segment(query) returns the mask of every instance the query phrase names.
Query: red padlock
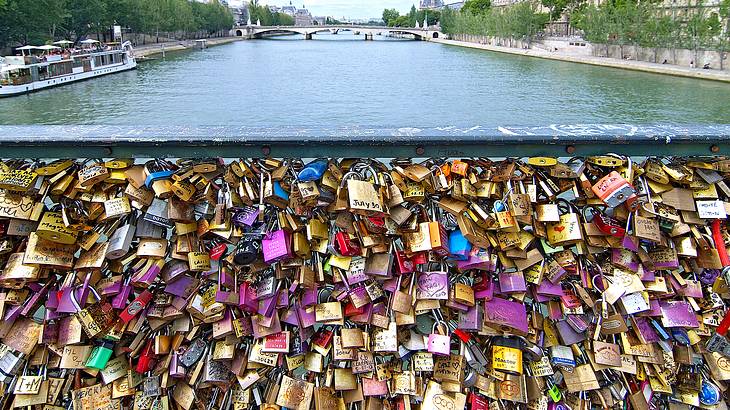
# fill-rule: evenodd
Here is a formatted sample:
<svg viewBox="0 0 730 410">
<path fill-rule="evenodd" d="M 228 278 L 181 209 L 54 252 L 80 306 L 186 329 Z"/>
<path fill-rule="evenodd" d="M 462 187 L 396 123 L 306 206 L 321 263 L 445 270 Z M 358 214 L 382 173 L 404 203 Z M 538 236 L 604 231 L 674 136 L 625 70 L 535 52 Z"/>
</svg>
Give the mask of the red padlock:
<svg viewBox="0 0 730 410">
<path fill-rule="evenodd" d="M 144 348 L 138 360 L 135 370 L 138 373 L 144 374 L 145 373 L 152 370 L 154 367 L 155 362 L 154 347 L 153 339 L 148 339 Z"/>
<path fill-rule="evenodd" d="M 471 406 L 471 410 L 486 410 L 490 407 L 486 398 L 473 392 L 469 392 L 469 398 L 468 400 Z"/>
<path fill-rule="evenodd" d="M 598 212 L 593 215 L 593 223 L 600 231 L 606 235 L 610 235 L 615 237 L 622 238 L 625 236 L 626 232 L 624 228 L 620 225 L 618 221 L 603 214 Z"/>
<path fill-rule="evenodd" d="M 367 305 L 360 307 L 361 308 L 356 308 L 352 302 L 347 302 L 344 307 L 343 312 L 344 316 L 347 317 L 355 316 L 363 314 L 367 311 L 365 308 Z"/>
<path fill-rule="evenodd" d="M 335 248 L 338 253 L 343 256 L 356 256 L 361 254 L 361 248 L 356 242 L 352 240 L 347 232 L 340 231 L 336 233 L 334 238 Z"/>
<path fill-rule="evenodd" d="M 412 259 L 413 258 L 406 255 L 405 251 L 401 250 L 397 250 L 395 253 L 395 257 L 398 270 L 396 271 L 400 274 L 406 274 L 411 273 L 415 271 L 415 267 L 416 265 Z"/>
<path fill-rule="evenodd" d="M 325 350 L 332 341 L 334 333 L 329 327 L 322 327 L 312 336 L 311 340 L 312 344 L 316 345 Z"/>
<path fill-rule="evenodd" d="M 128 323 L 130 321 L 141 312 L 152 299 L 153 295 L 149 290 L 144 290 L 140 295 L 121 312 L 119 317 L 124 323 Z"/>
<path fill-rule="evenodd" d="M 219 261 L 217 260 L 219 260 L 227 254 L 228 248 L 226 244 L 227 243 L 222 242 L 218 244 L 217 244 L 210 249 L 209 253 L 211 260 Z"/>
</svg>

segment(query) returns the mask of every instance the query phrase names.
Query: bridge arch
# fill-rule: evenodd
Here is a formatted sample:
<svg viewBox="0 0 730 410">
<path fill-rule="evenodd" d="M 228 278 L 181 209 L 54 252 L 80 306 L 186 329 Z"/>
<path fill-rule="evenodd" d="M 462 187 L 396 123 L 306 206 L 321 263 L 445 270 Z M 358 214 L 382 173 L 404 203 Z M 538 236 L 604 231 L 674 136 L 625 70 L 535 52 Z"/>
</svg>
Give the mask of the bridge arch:
<svg viewBox="0 0 730 410">
<path fill-rule="evenodd" d="M 278 27 L 267 29 L 257 30 L 253 33 L 256 38 L 261 38 L 264 34 L 279 33 L 289 33 L 294 34 L 307 35 L 307 31 L 292 28 L 288 28 L 281 26 L 283 27 Z"/>
<path fill-rule="evenodd" d="M 235 30 L 235 36 L 240 37 L 244 36 L 243 35 L 243 31 L 239 29 Z"/>
</svg>

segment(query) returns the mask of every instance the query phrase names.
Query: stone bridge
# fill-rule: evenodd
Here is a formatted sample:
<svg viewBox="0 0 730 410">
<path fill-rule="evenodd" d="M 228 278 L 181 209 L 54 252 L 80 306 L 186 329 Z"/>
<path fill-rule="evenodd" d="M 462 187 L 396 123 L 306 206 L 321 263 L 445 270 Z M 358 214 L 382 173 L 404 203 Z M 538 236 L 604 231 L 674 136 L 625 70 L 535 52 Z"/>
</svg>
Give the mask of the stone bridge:
<svg viewBox="0 0 730 410">
<path fill-rule="evenodd" d="M 261 38 L 267 35 L 292 33 L 303 35 L 306 40 L 311 40 L 314 34 L 328 32 L 334 34 L 344 31 L 351 31 L 358 35 L 364 35 L 365 40 L 373 40 L 375 35 L 400 34 L 412 35 L 418 40 L 426 40 L 443 37 L 442 33 L 436 29 L 430 28 L 383 27 L 375 26 L 333 25 L 319 26 L 263 26 L 249 25 L 234 27 L 231 31 L 232 36 L 242 37 L 251 39 L 256 38 Z"/>
</svg>

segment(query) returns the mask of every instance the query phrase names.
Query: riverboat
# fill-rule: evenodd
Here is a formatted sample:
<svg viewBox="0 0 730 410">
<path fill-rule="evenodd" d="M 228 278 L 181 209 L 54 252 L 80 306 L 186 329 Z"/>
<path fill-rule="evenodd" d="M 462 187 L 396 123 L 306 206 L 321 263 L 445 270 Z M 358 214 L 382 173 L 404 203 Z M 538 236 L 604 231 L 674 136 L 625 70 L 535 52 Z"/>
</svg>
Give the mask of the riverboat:
<svg viewBox="0 0 730 410">
<path fill-rule="evenodd" d="M 92 46 L 78 50 L 61 50 L 60 47 L 46 46 L 37 47 L 31 46 L 21 47 L 24 55 L 0 57 L 0 97 L 14 96 L 52 87 L 128 70 L 134 69 L 137 65 L 132 44 L 128 41 L 120 44 L 112 44 L 104 45 L 93 40 L 85 40 L 84 44 Z M 25 50 L 43 50 L 48 52 L 38 56 L 29 53 L 25 56 Z"/>
</svg>

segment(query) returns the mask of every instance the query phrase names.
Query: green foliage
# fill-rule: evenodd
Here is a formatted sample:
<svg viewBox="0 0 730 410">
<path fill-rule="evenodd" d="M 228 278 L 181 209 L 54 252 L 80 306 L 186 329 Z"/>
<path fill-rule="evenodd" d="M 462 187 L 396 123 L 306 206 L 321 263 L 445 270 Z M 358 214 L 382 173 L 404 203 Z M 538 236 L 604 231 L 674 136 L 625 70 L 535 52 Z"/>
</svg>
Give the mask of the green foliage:
<svg viewBox="0 0 730 410">
<path fill-rule="evenodd" d="M 272 13 L 268 6 L 264 5 L 259 5 L 258 2 L 252 2 L 249 6 L 249 13 L 251 17 L 251 20 L 254 24 L 260 21 L 261 25 L 268 26 L 293 26 L 295 22 L 293 17 L 285 13 Z"/>
<path fill-rule="evenodd" d="M 675 13 L 663 16 L 652 2 L 638 2 L 630 0 L 604 2 L 598 7 L 592 5 L 587 7 L 572 19 L 572 24 L 583 31 L 586 40 L 598 44 L 614 44 L 619 45 L 634 44 L 651 48 L 686 48 L 696 50 L 700 48 L 714 49 L 724 31 L 722 27 L 722 7 L 720 7 L 720 15 L 713 13 L 707 15 L 699 2 L 696 7 L 688 8 L 687 16 L 679 17 Z"/>
<path fill-rule="evenodd" d="M 177 33 L 184 37 L 193 32 L 206 32 L 210 34 L 229 29 L 233 26 L 233 16 L 227 8 L 216 0 L 208 3 L 202 3 L 191 0 L 0 0 L 0 48 L 12 45 L 32 43 L 36 44 L 47 43 L 63 38 L 79 41 L 90 34 L 98 34 L 104 37 L 108 36 L 112 25 L 119 24 L 128 32 L 156 35 L 160 32 Z"/>
<path fill-rule="evenodd" d="M 382 17 L 383 17 L 383 21 L 386 25 L 390 26 L 394 26 L 396 21 L 400 16 L 399 11 L 393 8 L 391 9 L 384 9 Z"/>
<path fill-rule="evenodd" d="M 326 17 L 326 24 L 329 25 L 341 25 L 342 23 L 341 21 L 334 18 L 328 17 Z"/>
<path fill-rule="evenodd" d="M 442 13 L 438 10 L 416 10 L 414 5 L 407 15 L 400 15 L 396 9 L 385 9 L 383 12 L 383 21 L 387 26 L 394 27 L 414 27 L 417 21 L 421 26 L 425 19 L 428 18 L 428 25 L 435 25 L 440 22 Z"/>
<path fill-rule="evenodd" d="M 467 12 L 478 15 L 482 15 L 486 13 L 491 7 L 491 0 L 466 0 L 462 8 L 462 12 Z"/>
<path fill-rule="evenodd" d="M 526 1 L 508 7 L 492 8 L 481 14 L 475 14 L 471 12 L 457 12 L 445 9 L 441 17 L 441 30 L 448 34 L 465 34 L 528 40 L 542 29 L 548 20 L 548 14 L 538 12 L 536 4 Z"/>
</svg>

